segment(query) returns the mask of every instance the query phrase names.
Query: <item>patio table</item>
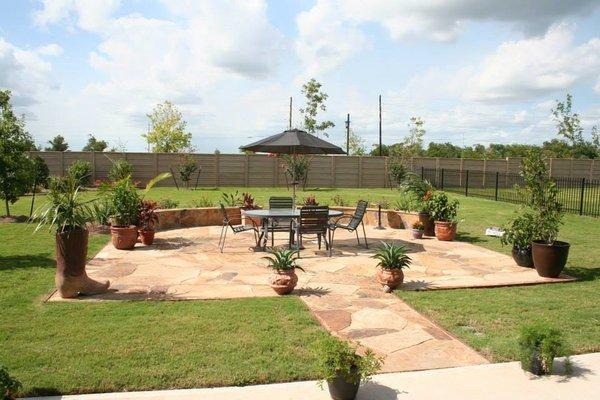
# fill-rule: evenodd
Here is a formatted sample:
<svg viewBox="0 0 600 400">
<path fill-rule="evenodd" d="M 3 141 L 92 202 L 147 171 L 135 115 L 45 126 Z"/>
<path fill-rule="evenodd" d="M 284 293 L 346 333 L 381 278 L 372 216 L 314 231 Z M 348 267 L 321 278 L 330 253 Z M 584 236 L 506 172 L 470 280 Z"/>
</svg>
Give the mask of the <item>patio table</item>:
<svg viewBox="0 0 600 400">
<path fill-rule="evenodd" d="M 264 251 L 266 249 L 268 230 L 268 224 L 270 220 L 280 218 L 300 218 L 300 208 L 294 209 L 266 209 L 246 210 L 242 210 L 243 215 L 256 218 L 262 218 L 262 223 L 260 229 L 259 239 L 260 249 Z M 328 217 L 337 217 L 343 215 L 342 211 L 329 209 Z"/>
</svg>

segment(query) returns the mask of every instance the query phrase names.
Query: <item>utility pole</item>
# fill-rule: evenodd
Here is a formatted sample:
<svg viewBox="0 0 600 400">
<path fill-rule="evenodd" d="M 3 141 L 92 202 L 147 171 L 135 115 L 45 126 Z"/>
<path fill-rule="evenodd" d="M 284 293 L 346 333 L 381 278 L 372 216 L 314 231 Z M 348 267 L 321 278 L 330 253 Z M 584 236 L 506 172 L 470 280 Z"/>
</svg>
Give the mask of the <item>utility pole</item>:
<svg viewBox="0 0 600 400">
<path fill-rule="evenodd" d="M 289 102 L 289 127 L 288 129 L 292 130 L 292 97 L 290 97 Z"/>
<path fill-rule="evenodd" d="M 382 156 L 382 110 L 381 99 L 381 95 L 379 95 L 379 156 Z"/>
<path fill-rule="evenodd" d="M 347 138 L 346 147 L 346 151 L 347 157 L 349 154 L 349 149 L 350 131 L 350 115 L 348 112 L 347 116 L 346 125 L 346 132 Z"/>
</svg>

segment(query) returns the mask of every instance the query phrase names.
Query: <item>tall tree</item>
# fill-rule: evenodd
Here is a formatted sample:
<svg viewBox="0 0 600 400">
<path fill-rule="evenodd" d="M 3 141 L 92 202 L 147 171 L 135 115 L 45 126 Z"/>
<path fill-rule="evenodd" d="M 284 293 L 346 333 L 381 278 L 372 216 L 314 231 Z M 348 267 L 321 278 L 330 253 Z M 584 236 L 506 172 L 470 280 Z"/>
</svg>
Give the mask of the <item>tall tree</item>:
<svg viewBox="0 0 600 400">
<path fill-rule="evenodd" d="M 98 140 L 94 135 L 90 134 L 88 140 L 87 144 L 83 147 L 82 151 L 88 151 L 101 152 L 105 151 L 108 146 L 107 142 L 103 140 Z"/>
<path fill-rule="evenodd" d="M 324 131 L 335 126 L 333 122 L 328 120 L 319 122 L 317 119 L 319 111 L 326 111 L 326 107 L 325 102 L 329 96 L 326 93 L 322 91 L 322 84 L 314 79 L 311 79 L 302 86 L 301 92 L 306 98 L 306 107 L 299 109 L 304 119 L 304 127 L 308 133 L 312 134 L 318 137 L 320 133 L 327 137 L 329 135 Z"/>
<path fill-rule="evenodd" d="M 69 146 L 65 139 L 62 135 L 56 135 L 52 140 L 48 141 L 49 146 L 45 148 L 45 151 L 59 151 L 63 152 L 68 150 Z"/>
<path fill-rule="evenodd" d="M 366 154 L 365 140 L 359 135 L 350 127 L 349 136 L 349 151 L 350 155 L 361 156 Z"/>
<path fill-rule="evenodd" d="M 565 139 L 572 146 L 573 146 L 583 143 L 583 128 L 581 125 L 579 113 L 572 113 L 572 95 L 568 93 L 564 102 L 556 100 L 556 107 L 552 109 L 552 114 L 554 117 L 558 130 L 557 134 Z"/>
<path fill-rule="evenodd" d="M 153 152 L 177 153 L 178 152 L 189 151 L 192 149 L 191 142 L 192 134 L 186 131 L 187 122 L 183 120 L 183 116 L 171 102 L 167 101 L 156 106 L 151 114 L 146 115 L 150 120 L 150 128 L 147 134 L 142 135 L 151 147 Z"/>
<path fill-rule="evenodd" d="M 10 209 L 9 205 L 17 201 L 19 197 L 26 193 L 32 180 L 33 164 L 26 152 L 35 149 L 35 145 L 33 139 L 25 129 L 25 124 L 24 119 L 16 116 L 13 111 L 10 102 L 10 96 L 11 92 L 8 90 L 0 90 L 0 199 L 4 199 L 6 210 L 6 215 L 10 216 Z"/>
</svg>

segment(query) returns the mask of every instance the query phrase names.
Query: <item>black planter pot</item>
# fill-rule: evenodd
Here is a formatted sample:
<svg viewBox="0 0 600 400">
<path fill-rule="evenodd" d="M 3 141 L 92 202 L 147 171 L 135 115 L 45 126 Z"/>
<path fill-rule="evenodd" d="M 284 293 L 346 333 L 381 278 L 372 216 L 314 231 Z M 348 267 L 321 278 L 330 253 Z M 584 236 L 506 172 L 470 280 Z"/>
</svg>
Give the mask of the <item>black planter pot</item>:
<svg viewBox="0 0 600 400">
<path fill-rule="evenodd" d="M 347 382 L 344 377 L 339 374 L 330 381 L 327 381 L 327 383 L 330 395 L 333 400 L 354 400 L 356 397 L 359 388 L 360 382 L 354 383 Z"/>
<path fill-rule="evenodd" d="M 512 251 L 512 256 L 517 265 L 523 267 L 531 268 L 534 266 L 531 246 L 526 247 L 522 248 L 517 246 L 513 246 Z"/>
<path fill-rule="evenodd" d="M 558 277 L 565 267 L 569 252 L 570 244 L 562 241 L 556 241 L 551 245 L 546 244 L 545 241 L 537 240 L 532 242 L 532 253 L 534 265 L 539 275 L 543 277 L 554 278 Z"/>
</svg>

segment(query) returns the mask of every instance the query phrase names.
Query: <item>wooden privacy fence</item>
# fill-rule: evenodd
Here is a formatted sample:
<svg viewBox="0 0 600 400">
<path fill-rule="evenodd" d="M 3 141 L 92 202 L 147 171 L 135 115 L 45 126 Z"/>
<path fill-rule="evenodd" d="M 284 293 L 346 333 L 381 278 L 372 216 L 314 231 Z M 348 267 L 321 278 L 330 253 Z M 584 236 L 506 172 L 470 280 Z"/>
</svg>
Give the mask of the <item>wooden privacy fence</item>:
<svg viewBox="0 0 600 400">
<path fill-rule="evenodd" d="M 226 186 L 251 187 L 285 186 L 286 182 L 281 162 L 277 157 L 255 154 L 251 155 L 239 154 L 191 154 L 202 169 L 199 180 L 199 186 L 211 187 Z M 86 160 L 92 164 L 92 180 L 105 180 L 112 165 L 111 160 L 126 159 L 134 168 L 133 179 L 144 183 L 161 172 L 167 172 L 172 168 L 176 175 L 181 159 L 179 154 L 165 153 L 129 152 L 125 153 L 99 152 L 45 152 L 31 152 L 40 156 L 48 163 L 51 174 L 60 176 L 65 174 L 69 166 L 77 159 Z M 307 182 L 308 187 L 334 187 L 365 188 L 388 187 L 389 183 L 387 172 L 387 157 L 355 156 L 336 156 L 314 155 L 312 159 Z M 415 157 L 408 161 L 408 167 L 418 173 L 423 168 L 437 171 L 437 175 L 442 170 L 479 171 L 485 174 L 490 172 L 519 173 L 521 158 L 513 158 L 490 160 Z M 552 176 L 557 177 L 600 179 L 600 160 L 562 159 L 550 159 L 549 166 Z M 165 186 L 173 186 L 173 180 L 167 180 L 160 183 Z"/>
</svg>

